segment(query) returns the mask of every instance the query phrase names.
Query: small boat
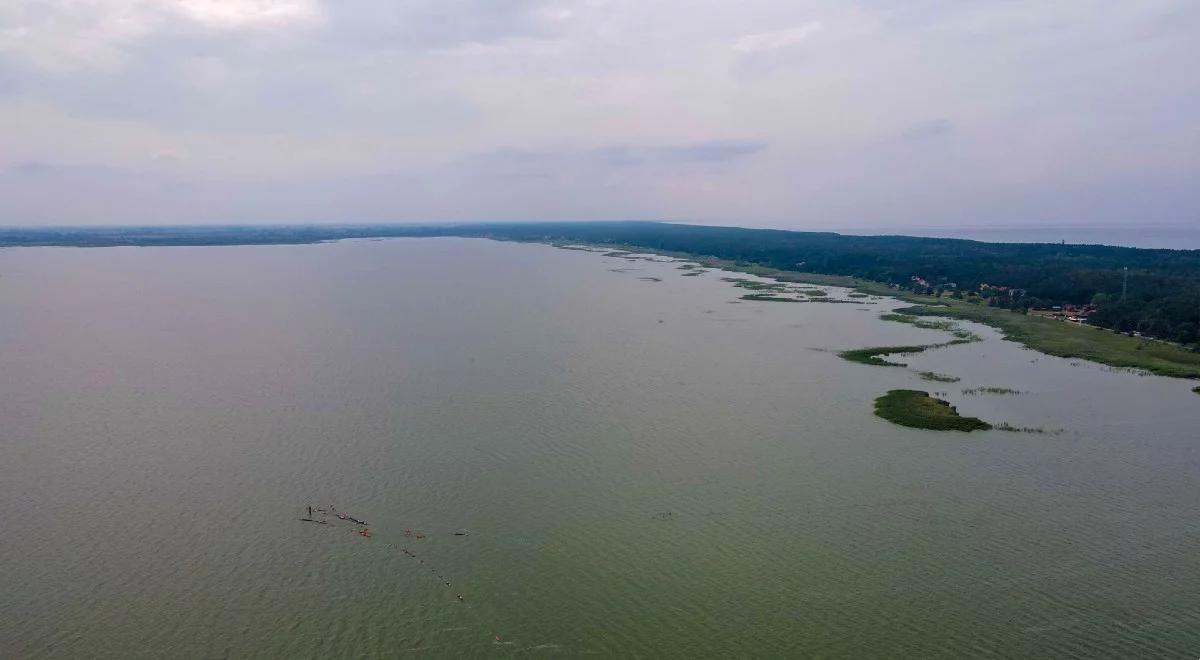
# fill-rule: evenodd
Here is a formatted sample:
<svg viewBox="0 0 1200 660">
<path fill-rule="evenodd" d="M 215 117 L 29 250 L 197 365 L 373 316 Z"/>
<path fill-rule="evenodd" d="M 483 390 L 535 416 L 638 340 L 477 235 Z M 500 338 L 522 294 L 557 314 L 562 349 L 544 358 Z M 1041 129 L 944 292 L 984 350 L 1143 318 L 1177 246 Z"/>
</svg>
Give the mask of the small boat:
<svg viewBox="0 0 1200 660">
<path fill-rule="evenodd" d="M 309 518 L 300 518 L 299 520 L 301 521 L 310 522 L 318 524 L 327 524 L 326 521 L 321 520 L 317 520 Z"/>
</svg>

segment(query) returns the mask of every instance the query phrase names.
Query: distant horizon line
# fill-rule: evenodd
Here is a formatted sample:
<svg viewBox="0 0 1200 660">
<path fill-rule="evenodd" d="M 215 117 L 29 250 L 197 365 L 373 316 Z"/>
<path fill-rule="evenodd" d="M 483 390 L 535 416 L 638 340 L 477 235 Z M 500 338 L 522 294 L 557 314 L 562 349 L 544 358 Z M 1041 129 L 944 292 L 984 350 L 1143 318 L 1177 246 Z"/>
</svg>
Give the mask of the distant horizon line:
<svg viewBox="0 0 1200 660">
<path fill-rule="evenodd" d="M 21 247 L 23 233 L 26 239 L 40 235 L 30 246 L 39 242 L 43 246 L 68 244 L 54 241 L 98 238 L 105 234 L 138 233 L 161 236 L 176 232 L 209 233 L 298 231 L 327 236 L 323 240 L 366 238 L 404 237 L 402 230 L 437 235 L 439 230 L 450 236 L 456 228 L 484 234 L 489 227 L 502 228 L 574 225 L 651 225 L 828 235 L 850 238 L 907 238 L 960 241 L 989 244 L 1100 246 L 1147 250 L 1200 251 L 1200 226 L 1173 223 L 1125 225 L 1041 224 L 979 225 L 969 226 L 913 225 L 858 226 L 827 228 L 770 227 L 677 221 L 624 219 L 620 220 L 523 220 L 379 222 L 282 222 L 159 224 L 0 225 L 0 247 Z M 370 235 L 373 229 L 380 230 L 378 235 Z"/>
<path fill-rule="evenodd" d="M 1181 221 L 1115 223 L 1092 224 L 1063 222 L 1047 223 L 1025 222 L 974 224 L 870 224 L 823 226 L 748 224 L 725 221 L 611 218 L 607 219 L 518 219 L 436 220 L 323 221 L 319 220 L 293 221 L 225 221 L 168 223 L 87 223 L 21 224 L 0 223 L 0 230 L 160 228 L 281 227 L 311 226 L 317 227 L 412 226 L 444 226 L 578 223 L 583 224 L 635 223 L 683 225 L 826 233 L 838 233 L 844 230 L 852 231 L 906 229 L 959 231 L 990 230 L 1052 230 L 1056 229 L 1129 230 L 1148 228 L 1161 229 L 1185 229 L 1200 232 L 1200 219 L 1193 222 Z"/>
</svg>

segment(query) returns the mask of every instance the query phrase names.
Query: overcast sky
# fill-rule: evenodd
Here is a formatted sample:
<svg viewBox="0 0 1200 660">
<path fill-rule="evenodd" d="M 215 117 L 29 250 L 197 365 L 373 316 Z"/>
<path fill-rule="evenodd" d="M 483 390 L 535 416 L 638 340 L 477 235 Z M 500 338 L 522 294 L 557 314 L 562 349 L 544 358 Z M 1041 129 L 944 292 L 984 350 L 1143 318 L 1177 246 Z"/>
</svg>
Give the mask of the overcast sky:
<svg viewBox="0 0 1200 660">
<path fill-rule="evenodd" d="M 1200 223 L 1200 2 L 1193 0 L 1080 1 L 872 0 L 589 0 L 566 2 L 480 0 L 9 0 L 0 3 L 0 224 L 430 221 L 629 218 L 803 228 L 931 225 Z"/>
</svg>

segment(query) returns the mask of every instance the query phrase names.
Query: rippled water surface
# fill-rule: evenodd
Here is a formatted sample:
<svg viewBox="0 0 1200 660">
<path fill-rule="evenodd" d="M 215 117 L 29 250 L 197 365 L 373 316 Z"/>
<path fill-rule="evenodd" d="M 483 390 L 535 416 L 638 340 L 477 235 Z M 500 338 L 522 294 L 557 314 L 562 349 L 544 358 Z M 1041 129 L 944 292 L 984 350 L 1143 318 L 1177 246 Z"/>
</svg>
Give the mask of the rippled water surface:
<svg viewBox="0 0 1200 660">
<path fill-rule="evenodd" d="M 874 367 L 841 361 L 832 351 L 869 345 L 943 342 L 947 333 L 877 319 L 891 301 L 855 299 L 853 304 L 748 302 L 718 271 L 685 278 L 679 266 L 529 245 L 458 239 L 411 239 L 298 246 L 4 250 L 0 264 L 0 657 L 13 658 L 633 657 L 1198 657 L 1200 648 L 1200 400 L 1186 383 L 1039 355 L 974 327 L 984 341 L 912 356 L 907 368 Z M 962 412 L 1047 433 L 939 433 L 897 427 L 870 414 L 873 398 L 897 386 L 943 392 Z M 308 506 L 337 509 L 370 522 L 371 539 L 330 514 L 325 525 L 299 521 Z M 1012 388 L 1020 395 L 962 394 L 979 385 Z M 921 381 L 926 369 L 960 377 L 956 384 Z"/>
</svg>

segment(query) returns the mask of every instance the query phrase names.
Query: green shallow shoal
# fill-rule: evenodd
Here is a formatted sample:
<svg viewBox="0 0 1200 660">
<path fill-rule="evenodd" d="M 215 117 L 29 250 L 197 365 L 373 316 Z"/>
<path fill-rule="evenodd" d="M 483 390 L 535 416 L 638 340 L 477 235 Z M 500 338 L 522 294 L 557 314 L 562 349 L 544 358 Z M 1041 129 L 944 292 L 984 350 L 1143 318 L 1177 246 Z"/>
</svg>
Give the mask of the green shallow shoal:
<svg viewBox="0 0 1200 660">
<path fill-rule="evenodd" d="M 959 415 L 956 409 L 947 402 L 933 397 L 923 391 L 900 389 L 890 391 L 875 400 L 875 413 L 880 417 L 901 425 L 920 429 L 970 431 L 992 429 L 991 425 L 975 417 L 967 417 Z"/>
<path fill-rule="evenodd" d="M 930 345 L 904 345 L 902 346 L 880 346 L 849 350 L 838 353 L 839 357 L 848 361 L 877 366 L 901 367 L 906 365 L 902 363 L 885 361 L 882 356 L 894 354 L 909 354 L 922 352 L 931 347 Z"/>
<path fill-rule="evenodd" d="M 896 310 L 903 314 L 923 316 L 943 316 L 978 322 L 1000 329 L 1006 339 L 1020 343 L 1032 349 L 1059 357 L 1085 359 L 1117 367 L 1139 369 L 1160 375 L 1184 378 L 1200 378 L 1200 353 L 1194 353 L 1181 347 L 1163 342 L 1128 336 L 1092 326 L 1075 325 L 1067 322 L 1022 314 L 1003 309 L 955 301 L 940 301 L 930 298 L 926 303 Z"/>
</svg>

